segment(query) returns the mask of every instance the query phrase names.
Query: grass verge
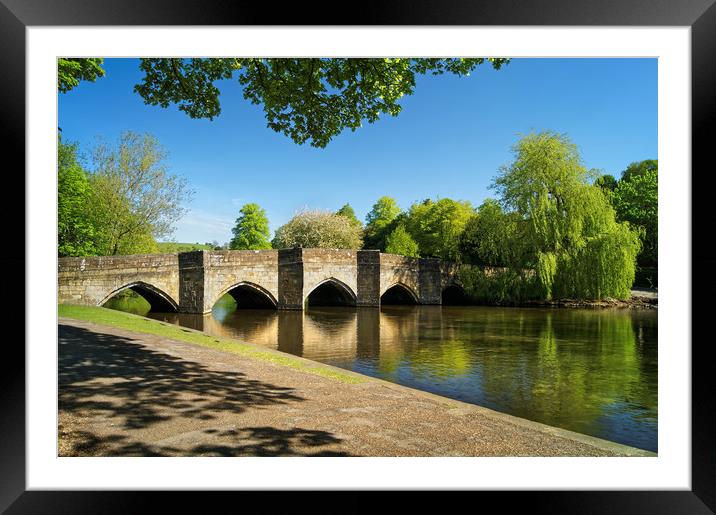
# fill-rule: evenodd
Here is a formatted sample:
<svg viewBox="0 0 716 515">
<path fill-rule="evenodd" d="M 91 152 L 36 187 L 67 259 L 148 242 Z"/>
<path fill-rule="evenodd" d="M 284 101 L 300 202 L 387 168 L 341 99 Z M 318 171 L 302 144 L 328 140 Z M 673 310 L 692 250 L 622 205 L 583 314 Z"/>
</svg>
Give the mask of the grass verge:
<svg viewBox="0 0 716 515">
<path fill-rule="evenodd" d="M 345 383 L 356 384 L 366 382 L 366 379 L 317 363 L 299 359 L 277 352 L 262 350 L 252 345 L 241 343 L 235 340 L 217 337 L 171 324 L 127 313 L 100 307 L 69 305 L 59 304 L 57 314 L 61 317 L 71 318 L 128 330 L 159 336 L 194 344 L 213 349 L 273 363 L 309 373 L 333 379 Z"/>
</svg>

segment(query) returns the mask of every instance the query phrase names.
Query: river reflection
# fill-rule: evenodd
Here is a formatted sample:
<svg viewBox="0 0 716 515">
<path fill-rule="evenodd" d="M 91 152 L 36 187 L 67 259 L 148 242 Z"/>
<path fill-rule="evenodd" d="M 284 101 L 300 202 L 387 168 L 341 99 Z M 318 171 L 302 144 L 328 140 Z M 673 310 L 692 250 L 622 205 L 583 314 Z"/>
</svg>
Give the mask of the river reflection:
<svg viewBox="0 0 716 515">
<path fill-rule="evenodd" d="M 228 302 L 218 304 L 210 315 L 151 314 L 147 315 L 219 336 L 228 337 L 273 348 L 278 350 L 544 423 L 650 450 L 657 451 L 657 311 L 498 308 L 471 306 L 385 306 L 379 308 L 320 307 L 304 311 L 238 310 Z"/>
</svg>

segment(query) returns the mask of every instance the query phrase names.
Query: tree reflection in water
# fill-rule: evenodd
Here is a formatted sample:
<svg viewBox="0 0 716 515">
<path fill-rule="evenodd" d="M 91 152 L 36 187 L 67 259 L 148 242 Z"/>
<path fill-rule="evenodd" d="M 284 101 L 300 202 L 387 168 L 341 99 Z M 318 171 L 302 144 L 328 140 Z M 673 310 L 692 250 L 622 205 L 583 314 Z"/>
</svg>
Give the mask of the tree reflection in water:
<svg viewBox="0 0 716 515">
<path fill-rule="evenodd" d="M 393 305 L 380 308 L 310 307 L 304 312 L 269 309 L 238 309 L 229 299 L 218 302 L 212 314 L 203 316 L 148 313 L 153 317 L 201 330 L 213 335 L 233 338 L 261 345 L 544 423 L 655 451 L 657 444 L 657 311 L 602 310 Z"/>
</svg>

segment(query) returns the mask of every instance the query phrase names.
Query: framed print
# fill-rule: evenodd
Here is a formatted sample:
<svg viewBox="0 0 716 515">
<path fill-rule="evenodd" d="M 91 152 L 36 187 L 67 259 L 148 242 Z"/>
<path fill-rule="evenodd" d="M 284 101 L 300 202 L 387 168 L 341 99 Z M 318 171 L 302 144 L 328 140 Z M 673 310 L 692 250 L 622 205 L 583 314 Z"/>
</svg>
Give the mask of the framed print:
<svg viewBox="0 0 716 515">
<path fill-rule="evenodd" d="M 712 64 L 716 50 L 716 8 L 711 1 L 691 0 L 676 6 L 668 2 L 646 2 L 642 0 L 605 4 L 542 0 L 528 7 L 516 1 L 492 5 L 456 2 L 446 6 L 425 2 L 417 4 L 391 3 L 390 7 L 361 9 L 350 20 L 317 19 L 302 6 L 293 6 L 270 15 L 265 7 L 188 2 L 170 6 L 160 2 L 148 7 L 137 2 L 108 2 L 98 6 L 71 0 L 60 6 L 42 1 L 0 0 L 0 34 L 5 52 L 0 56 L 7 79 L 3 82 L 4 142 L 6 156 L 19 156 L 27 173 L 17 189 L 26 191 L 26 243 L 24 250 L 14 249 L 3 258 L 14 306 L 20 301 L 14 292 L 25 291 L 25 352 L 16 344 L 3 362 L 3 438 L 0 442 L 2 477 L 0 489 L 0 505 L 10 513 L 77 510 L 128 511 L 138 508 L 147 498 L 128 492 L 139 490 L 346 490 L 530 490 L 519 495 L 539 511 L 576 511 L 599 513 L 624 509 L 654 513 L 707 513 L 715 509 L 713 433 L 713 381 L 706 367 L 710 366 L 708 337 L 694 330 L 705 326 L 707 302 L 693 294 L 710 289 L 715 261 L 706 248 L 711 223 L 710 202 L 703 198 L 709 191 L 706 149 L 712 144 L 716 74 Z M 210 249 L 166 250 L 172 267 L 179 269 L 177 278 L 169 273 L 167 280 L 141 278 L 108 287 L 107 292 L 93 285 L 84 291 L 72 290 L 80 281 L 71 268 L 82 271 L 95 265 L 80 252 L 61 255 L 78 256 L 55 261 L 56 225 L 51 206 L 57 200 L 54 177 L 42 172 L 55 166 L 58 126 L 63 137 L 65 127 L 80 127 L 82 120 L 59 116 L 57 58 L 101 56 L 109 69 L 120 71 L 128 59 L 148 58 L 142 62 L 145 81 L 134 88 L 147 104 L 153 104 L 155 109 L 178 105 L 193 118 L 213 118 L 219 113 L 218 101 L 231 97 L 231 92 L 216 93 L 193 74 L 198 69 L 187 67 L 183 72 L 199 84 L 205 97 L 181 96 L 186 87 L 175 67 L 182 64 L 172 57 L 193 58 L 250 58 L 266 56 L 278 59 L 289 57 L 428 57 L 433 58 L 489 56 L 492 60 L 478 63 L 486 69 L 489 62 L 499 71 L 501 57 L 540 63 L 579 58 L 594 63 L 603 58 L 632 63 L 643 60 L 657 82 L 644 87 L 644 97 L 650 97 L 658 111 L 658 159 L 662 161 L 662 185 L 658 193 L 658 231 L 662 236 L 662 247 L 658 255 L 662 265 L 662 304 L 658 316 L 661 333 L 658 348 L 658 368 L 649 364 L 657 359 L 657 354 L 644 356 L 640 348 L 638 363 L 610 362 L 600 367 L 585 357 L 574 358 L 576 365 L 564 374 L 570 376 L 564 391 L 576 391 L 580 370 L 590 366 L 594 376 L 608 377 L 611 382 L 632 386 L 652 373 L 651 392 L 658 387 L 657 400 L 635 387 L 630 390 L 628 402 L 639 409 L 599 418 L 591 437 L 601 438 L 644 451 L 627 458 L 618 452 L 599 454 L 559 454 L 555 457 L 541 457 L 520 450 L 509 456 L 497 453 L 491 458 L 447 453 L 441 457 L 427 457 L 418 450 L 410 457 L 378 458 L 369 453 L 334 453 L 335 435 L 296 432 L 290 436 L 298 445 L 326 447 L 326 453 L 295 453 L 293 458 L 266 457 L 274 447 L 257 443 L 248 452 L 246 447 L 219 450 L 213 447 L 201 457 L 174 451 L 187 442 L 166 437 L 161 445 L 136 446 L 134 441 L 114 449 L 132 450 L 129 454 L 92 453 L 90 442 L 82 440 L 68 455 L 58 448 L 57 423 L 58 397 L 56 378 L 61 382 L 56 352 L 58 298 L 82 299 L 93 290 L 89 304 L 101 306 L 119 291 L 141 291 L 149 302 L 183 314 L 206 315 L 221 296 L 240 290 L 245 297 L 233 296 L 236 304 L 246 299 L 299 313 L 313 302 L 318 306 L 334 303 L 354 308 L 389 299 L 397 303 L 429 304 L 434 288 L 435 304 L 449 304 L 465 293 L 466 281 L 458 272 L 428 260 L 454 255 L 440 249 L 410 255 L 411 235 L 402 236 L 394 226 L 390 231 L 391 242 L 403 241 L 390 248 L 416 261 L 401 259 L 389 270 L 387 264 L 392 258 L 378 258 L 373 248 L 386 252 L 387 240 L 350 255 L 357 275 L 352 276 L 340 267 L 340 257 L 300 245 L 298 251 L 283 232 L 287 242 L 258 248 L 208 244 Z M 271 403 L 286 404 L 294 400 L 289 393 L 258 391 L 256 382 L 243 382 L 240 374 L 230 380 L 202 369 L 204 384 L 213 388 L 217 401 L 207 401 L 199 390 L 184 389 L 183 382 L 167 376 L 187 372 L 175 363 L 158 360 L 152 362 L 155 374 L 167 373 L 151 392 L 157 404 L 164 403 L 196 415 L 194 420 L 203 420 L 187 403 L 200 402 L 207 420 L 211 407 L 234 398 L 262 405 L 269 412 Z M 335 332 L 347 327 L 348 334 L 373 331 L 381 322 L 352 315 L 344 320 L 331 313 L 324 319 L 294 325 L 287 319 L 255 319 L 254 325 L 272 326 L 278 341 L 277 351 L 290 352 L 288 343 L 281 347 L 280 334 L 301 334 L 299 357 L 311 359 L 325 350 L 316 342 L 326 335 L 314 328 L 324 323 Z M 153 420 L 167 420 L 165 411 L 146 409 L 145 401 L 130 402 L 138 393 L 131 385 L 146 380 L 129 375 L 111 384 L 130 400 L 122 410 L 108 407 L 110 403 L 97 401 L 91 409 L 113 411 L 100 425 L 113 426 L 119 413 L 127 425 L 143 429 Z M 315 148 L 324 148 L 337 133 L 328 124 L 319 131 L 298 117 L 286 125 L 286 111 L 268 106 L 265 111 L 270 129 L 301 144 L 307 141 Z M 261 257 L 252 257 L 256 278 L 226 278 L 217 270 L 215 286 L 209 284 L 212 267 L 219 269 L 218 261 L 228 259 L 227 249 L 250 249 L 257 256 L 268 256 L 275 273 L 261 268 Z M 364 120 L 374 121 L 390 111 L 390 105 L 379 114 L 368 109 L 346 122 L 353 114 L 341 111 L 341 116 L 327 117 L 339 127 L 360 131 Z M 614 335 L 627 330 L 638 346 L 650 341 L 648 331 L 656 333 L 656 315 L 653 322 L 632 326 L 631 322 L 610 328 Z M 511 387 L 498 378 L 526 372 L 532 364 L 521 363 L 494 375 L 492 399 L 506 396 Z M 263 78 L 258 67 L 257 76 L 242 76 L 243 94 L 257 105 L 265 105 L 270 86 L 249 98 Z M 593 129 L 628 134 L 631 123 L 634 131 L 656 116 L 650 111 L 641 119 L 620 120 Z M 441 349 L 449 366 L 468 368 L 469 359 L 459 347 Z M 365 182 L 384 180 L 389 185 L 389 172 L 382 178 L 360 177 L 360 170 L 352 169 L 353 177 L 343 185 L 348 190 L 359 191 Z M 416 315 L 395 324 L 396 339 L 408 338 L 406 327 L 430 323 Z M 407 386 L 421 385 L 421 374 L 439 374 L 440 368 L 420 363 L 410 370 L 420 370 L 408 379 Z M 593 69 L 583 72 L 578 88 L 586 89 L 604 81 Z M 84 116 L 108 116 L 116 116 L 120 106 L 107 102 Z M 243 217 L 252 216 L 251 199 L 217 197 L 242 209 Z M 546 353 L 553 349 L 557 334 L 552 328 L 546 337 L 543 330 L 536 331 Z M 92 158 L 112 164 L 111 144 L 97 146 Z M 108 270 L 111 254 L 120 254 L 116 240 L 113 251 L 97 252 L 102 259 L 97 269 Z M 405 445 L 420 446 L 420 431 L 429 424 L 428 408 L 421 424 L 416 420 L 416 438 Z M 273 196 L 280 196 L 294 187 L 290 181 L 278 179 Z M 178 78 L 170 100 L 162 96 L 172 73 Z M 349 341 L 352 354 L 370 354 L 364 343 Z M 368 361 L 346 367 L 355 372 L 370 375 Z M 390 103 L 392 91 L 385 90 L 375 96 L 382 107 Z M 211 155 L 200 156 L 209 168 L 222 150 L 214 146 Z M 268 436 L 258 431 L 246 438 L 252 441 L 273 440 L 275 431 Z M 212 333 L 200 323 L 184 331 L 202 330 L 220 343 L 220 333 Z M 507 195 L 513 185 L 507 179 L 496 181 L 497 189 Z M 643 419 L 649 419 L 647 435 L 631 430 Z M 137 261 L 120 264 L 140 275 L 143 264 Z M 629 238 L 617 240 L 618 253 L 628 252 Z M 89 429 L 89 418 L 74 425 L 75 434 Z M 314 189 L 313 198 L 327 195 L 313 176 Z M 332 269 L 329 280 L 315 272 L 315 266 Z M 148 266 L 158 275 L 166 263 L 152 261 Z M 25 288 L 15 287 L 21 268 L 25 270 Z M 193 448 L 207 450 L 201 444 L 209 436 L 184 436 L 200 442 Z M 10 236 L 20 225 L 12 221 L 8 241 L 17 242 L 24 238 Z M 209 66 L 208 77 L 232 77 Z M 407 369 L 394 364 L 393 375 L 405 378 Z M 564 119 L 580 117 L 579 111 L 565 109 Z M 617 71 L 608 71 L 625 88 L 629 87 Z M 470 126 L 456 111 L 453 124 Z M 89 408 L 87 402 L 79 401 L 76 416 Z M 532 393 L 545 388 L 536 381 L 528 386 Z M 126 356 L 130 359 L 149 359 L 148 354 L 138 353 Z M 83 394 L 103 396 L 85 384 Z M 554 73 L 566 77 L 575 72 L 554 68 Z M 362 415 L 359 422 L 368 427 L 376 423 Z M 604 143 L 603 153 L 616 152 L 615 146 Z M 280 74 L 270 76 L 270 81 L 281 82 L 287 77 Z M 122 214 L 115 208 L 109 218 L 117 222 Z M 538 270 L 545 270 L 541 253 L 537 253 Z M 523 96 L 514 101 L 528 107 L 530 99 Z M 582 426 L 560 428 L 589 433 Z M 556 317 L 549 325 L 570 324 Z M 92 363 L 92 355 L 73 364 Z M 228 233 L 234 220 L 222 221 Z M 94 348 L 97 353 L 104 352 L 100 340 Z M 458 391 L 461 385 L 456 379 L 449 384 Z M 435 66 L 430 58 L 419 66 Z M 590 338 L 588 330 L 574 338 Z M 401 225 L 410 234 L 410 220 Z M 135 251 L 123 254 L 142 255 L 151 253 Z M 411 211 L 418 212 L 421 206 L 417 201 Z M 58 284 L 59 274 L 70 279 Z M 491 116 L 498 116 L 496 108 L 490 106 Z M 416 125 L 412 136 L 417 138 L 420 127 Z M 294 420 L 304 420 L 298 409 Z M 535 67 L 532 74 L 548 73 Z M 610 406 L 617 406 L 622 401 L 612 399 Z M 388 358 L 379 365 L 389 369 Z M 635 192 L 642 193 L 646 187 L 643 183 Z M 438 102 L 439 109 L 447 110 L 446 104 Z M 124 362 L 113 362 L 112 366 L 126 366 Z M 426 176 L 415 169 L 415 178 Z M 449 182 L 448 174 L 442 174 L 442 181 Z M 410 189 L 405 180 L 399 188 Z M 361 249 L 360 244 L 342 248 Z M 536 421 L 557 425 L 549 419 Z M 481 102 L 489 103 L 491 92 Z M 517 407 L 513 414 L 524 416 Z M 195 142 L 185 138 L 187 147 Z M 344 73 L 336 68 L 328 73 Z M 359 461 L 347 456 L 363 456 Z M 390 439 L 389 431 L 380 437 Z M 530 324 L 521 317 L 519 324 Z M 104 442 L 96 448 L 112 445 Z M 252 165 L 261 170 L 259 161 Z M 432 205 L 428 198 L 422 205 Z M 451 72 L 447 67 L 438 73 Z M 241 231 L 233 230 L 237 239 Z M 693 289 L 692 278 L 699 287 Z M 470 397 L 467 402 L 480 403 Z M 527 74 L 522 82 L 530 82 Z M 125 490 L 110 493 L 105 490 Z"/>
</svg>

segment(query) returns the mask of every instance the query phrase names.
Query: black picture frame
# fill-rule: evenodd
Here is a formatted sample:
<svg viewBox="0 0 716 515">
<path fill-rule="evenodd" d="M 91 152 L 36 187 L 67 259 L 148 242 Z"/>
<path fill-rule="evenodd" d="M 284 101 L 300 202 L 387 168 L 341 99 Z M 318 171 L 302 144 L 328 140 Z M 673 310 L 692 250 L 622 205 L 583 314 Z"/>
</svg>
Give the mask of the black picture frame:
<svg viewBox="0 0 716 515">
<path fill-rule="evenodd" d="M 436 25 L 671 26 L 691 26 L 692 116 L 692 171 L 692 197 L 692 275 L 698 287 L 691 287 L 692 319 L 692 342 L 666 342 L 670 344 L 691 344 L 692 368 L 692 490 L 686 491 L 479 492 L 480 496 L 497 498 L 505 509 L 527 501 L 532 511 L 556 513 L 712 513 L 716 508 L 716 468 L 714 378 L 709 352 L 712 343 L 705 332 L 709 308 L 704 295 L 715 288 L 716 257 L 709 251 L 708 231 L 714 217 L 709 197 L 713 189 L 713 164 L 706 162 L 716 134 L 716 5 L 713 0 L 570 0 L 509 0 L 486 2 L 455 0 L 451 2 L 405 0 L 357 6 L 349 15 L 327 2 L 273 4 L 256 2 L 226 2 L 219 0 L 140 0 L 63 0 L 0 0 L 0 54 L 2 119 L 0 145 L 7 164 L 11 156 L 16 164 L 2 166 L 5 187 L 17 198 L 24 198 L 25 180 L 16 170 L 24 169 L 25 156 L 19 149 L 25 148 L 25 28 L 31 26 L 126 25 L 389 25 Z M 25 474 L 25 353 L 17 338 L 6 337 L 0 382 L 0 508 L 8 513 L 143 513 L 146 501 L 159 497 L 166 508 L 169 502 L 181 503 L 182 511 L 189 511 L 195 501 L 183 493 L 26 491 Z M 13 246 L 0 256 L 0 262 L 7 273 L 3 285 L 14 294 L 9 301 L 3 300 L 6 313 L 16 312 L 19 300 L 26 304 L 21 274 L 8 271 L 25 269 L 24 226 L 15 222 L 6 224 L 5 237 Z M 212 505 L 222 500 L 212 491 Z M 246 507 L 247 493 L 242 492 L 243 503 Z"/>
</svg>

